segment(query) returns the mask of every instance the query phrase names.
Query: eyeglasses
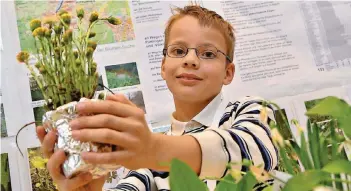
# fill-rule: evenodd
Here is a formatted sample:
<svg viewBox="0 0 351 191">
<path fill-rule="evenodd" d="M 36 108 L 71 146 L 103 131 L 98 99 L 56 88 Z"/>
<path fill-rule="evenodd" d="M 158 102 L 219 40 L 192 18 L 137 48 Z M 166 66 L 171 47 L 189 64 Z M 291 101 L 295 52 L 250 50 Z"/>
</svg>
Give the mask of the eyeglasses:
<svg viewBox="0 0 351 191">
<path fill-rule="evenodd" d="M 175 45 L 169 45 L 167 48 L 163 49 L 163 55 L 165 56 L 167 55 L 172 58 L 182 58 L 186 56 L 188 54 L 189 50 L 190 49 L 194 49 L 196 53 L 197 56 L 201 59 L 208 60 L 212 60 L 217 58 L 218 56 L 218 52 L 223 54 L 230 63 L 233 61 L 226 55 L 226 54 L 219 50 L 215 47 L 211 45 L 202 45 L 195 48 L 187 48 L 186 46 L 177 44 L 173 44 Z"/>
</svg>

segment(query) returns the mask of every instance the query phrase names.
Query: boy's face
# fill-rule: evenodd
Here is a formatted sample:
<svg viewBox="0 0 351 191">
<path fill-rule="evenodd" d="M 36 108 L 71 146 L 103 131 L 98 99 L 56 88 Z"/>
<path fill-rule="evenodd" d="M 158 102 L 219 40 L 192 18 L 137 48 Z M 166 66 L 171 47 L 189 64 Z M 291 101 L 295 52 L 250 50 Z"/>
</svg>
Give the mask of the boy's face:
<svg viewBox="0 0 351 191">
<path fill-rule="evenodd" d="M 211 100 L 220 92 L 223 85 L 227 85 L 232 81 L 234 73 L 234 63 L 229 64 L 224 55 L 218 52 L 216 59 L 200 59 L 196 54 L 195 49 L 189 49 L 187 55 L 181 58 L 174 58 L 167 55 L 162 62 L 162 76 L 173 95 L 174 99 L 184 102 L 205 102 Z M 213 27 L 206 27 L 200 26 L 197 19 L 191 16 L 185 16 L 174 22 L 171 28 L 169 36 L 168 45 L 181 45 L 190 48 L 195 48 L 204 45 L 214 46 L 219 50 L 226 53 L 227 51 L 225 39 L 220 31 Z"/>
</svg>

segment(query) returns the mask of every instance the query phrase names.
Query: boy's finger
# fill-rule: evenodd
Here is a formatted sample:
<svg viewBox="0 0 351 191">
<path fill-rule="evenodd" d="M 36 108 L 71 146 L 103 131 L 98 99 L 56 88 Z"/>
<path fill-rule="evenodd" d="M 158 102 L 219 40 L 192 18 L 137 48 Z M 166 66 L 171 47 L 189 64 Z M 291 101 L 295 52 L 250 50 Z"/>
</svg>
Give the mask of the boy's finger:
<svg viewBox="0 0 351 191">
<path fill-rule="evenodd" d="M 122 164 L 131 159 L 134 155 L 130 152 L 126 150 L 120 150 L 122 151 L 110 152 L 101 153 L 89 152 L 85 152 L 81 154 L 82 157 L 84 161 L 88 162 L 86 163 L 97 164 Z"/>
<path fill-rule="evenodd" d="M 59 150 L 52 154 L 52 155 L 49 160 L 47 164 L 47 167 L 50 174 L 54 181 L 60 181 L 64 179 L 65 179 L 65 177 L 61 172 L 61 166 L 64 162 L 66 158 L 65 154 L 63 150 Z"/>
<path fill-rule="evenodd" d="M 137 145 L 136 141 L 130 136 L 128 136 L 128 134 L 109 129 L 81 129 L 83 130 L 72 131 L 72 137 L 76 140 L 78 140 L 82 142 L 93 142 L 109 144 L 116 145 L 129 148 L 135 146 L 133 145 Z"/>
<path fill-rule="evenodd" d="M 83 116 L 75 119 L 70 122 L 70 128 L 71 126 L 72 130 L 85 129 L 108 128 L 120 131 L 130 131 L 134 129 L 133 124 L 131 124 L 131 120 L 127 118 L 123 118 L 107 114 L 97 114 L 99 115 L 87 116 Z"/>
<path fill-rule="evenodd" d="M 91 173 L 87 172 L 85 173 L 80 174 L 75 177 L 71 179 L 66 179 L 65 182 L 66 180 L 65 186 L 67 190 L 76 190 L 78 188 L 82 187 L 92 181 L 92 177 Z"/>
<path fill-rule="evenodd" d="M 106 100 L 116 101 L 119 102 L 135 106 L 135 104 L 128 99 L 122 94 L 117 94 L 113 95 L 108 95 L 106 98 Z"/>
<path fill-rule="evenodd" d="M 106 101 L 97 101 L 81 102 L 76 105 L 76 109 L 78 113 L 83 115 L 88 114 L 100 114 L 102 113 L 114 115 L 122 117 L 126 117 L 131 116 L 134 114 L 134 109 L 135 108 L 130 105 L 124 103 L 108 100 L 104 100 Z"/>
<path fill-rule="evenodd" d="M 56 132 L 52 131 L 48 131 L 50 132 L 46 134 L 42 142 L 42 151 L 45 157 L 49 157 L 53 154 L 56 140 L 57 138 Z"/>
<path fill-rule="evenodd" d="M 44 138 L 46 134 L 46 132 L 43 126 L 37 126 L 36 129 L 37 136 L 39 139 L 42 144 L 44 139 Z"/>
</svg>

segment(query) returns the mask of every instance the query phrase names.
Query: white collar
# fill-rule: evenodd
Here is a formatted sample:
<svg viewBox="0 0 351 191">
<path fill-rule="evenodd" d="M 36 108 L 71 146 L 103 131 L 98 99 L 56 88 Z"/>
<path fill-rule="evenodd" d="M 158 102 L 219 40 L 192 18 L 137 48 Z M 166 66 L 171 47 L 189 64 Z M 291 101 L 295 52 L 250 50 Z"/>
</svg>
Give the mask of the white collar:
<svg viewBox="0 0 351 191">
<path fill-rule="evenodd" d="M 221 103 L 222 99 L 222 93 L 219 93 L 205 108 L 192 119 L 188 122 L 183 122 L 176 120 L 173 116 L 173 112 L 171 116 L 172 128 L 169 130 L 173 133 L 177 134 L 181 133 L 188 128 L 187 125 L 197 123 L 208 127 L 212 125 L 215 116 L 218 108 Z"/>
</svg>

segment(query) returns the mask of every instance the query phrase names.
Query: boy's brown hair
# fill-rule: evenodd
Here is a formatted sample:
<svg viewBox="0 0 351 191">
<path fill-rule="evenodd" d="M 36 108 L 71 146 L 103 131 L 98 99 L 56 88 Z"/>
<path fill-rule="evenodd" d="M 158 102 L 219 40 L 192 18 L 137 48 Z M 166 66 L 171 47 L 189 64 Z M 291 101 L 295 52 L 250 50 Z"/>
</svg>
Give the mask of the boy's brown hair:
<svg viewBox="0 0 351 191">
<path fill-rule="evenodd" d="M 214 11 L 209 10 L 198 5 L 188 5 L 183 8 L 179 8 L 179 7 L 172 8 L 172 12 L 173 14 L 168 21 L 164 34 L 165 34 L 165 44 L 164 42 L 165 49 L 168 45 L 169 34 L 173 23 L 183 17 L 189 15 L 187 16 L 192 16 L 198 19 L 199 23 L 201 26 L 210 27 L 216 27 L 223 35 L 225 39 L 227 51 L 226 53 L 232 61 L 233 59 L 235 44 L 235 42 L 234 29 L 230 23 L 226 21 L 219 15 Z"/>
</svg>

